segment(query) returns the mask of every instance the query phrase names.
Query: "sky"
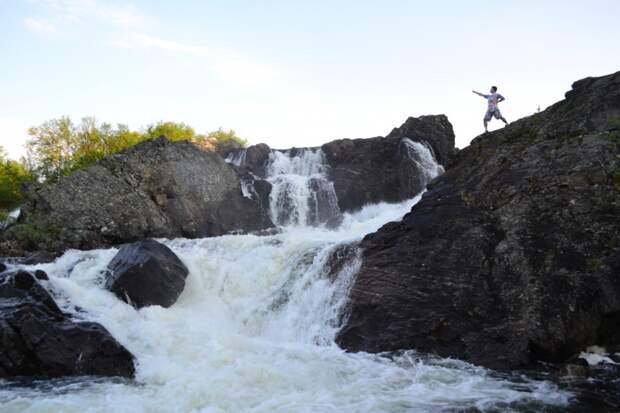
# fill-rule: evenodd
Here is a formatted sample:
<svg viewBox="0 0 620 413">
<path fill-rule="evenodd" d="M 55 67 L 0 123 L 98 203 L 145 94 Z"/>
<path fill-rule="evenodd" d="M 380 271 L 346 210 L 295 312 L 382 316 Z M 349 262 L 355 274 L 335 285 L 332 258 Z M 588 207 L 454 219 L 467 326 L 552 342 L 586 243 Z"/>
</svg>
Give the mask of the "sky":
<svg viewBox="0 0 620 413">
<path fill-rule="evenodd" d="M 122 123 L 136 129 L 161 120 L 190 123 L 200 134 L 221 127 L 234 130 L 252 144 L 264 142 L 275 148 L 315 146 L 334 139 L 384 136 L 411 116 L 445 113 L 455 128 L 457 147 L 463 147 L 483 131 L 482 120 L 487 104 L 471 90 L 486 92 L 494 84 L 507 100 L 499 106 L 508 121 L 527 116 L 563 98 L 573 81 L 584 77 L 604 75 L 620 70 L 619 35 L 620 0 L 457 1 L 369 0 L 142 1 L 88 0 L 0 0 L 0 142 L 13 158 L 21 156 L 29 127 L 66 115 L 77 121 L 88 115 L 112 124 Z M 501 121 L 492 121 L 490 129 L 502 127 Z"/>
</svg>

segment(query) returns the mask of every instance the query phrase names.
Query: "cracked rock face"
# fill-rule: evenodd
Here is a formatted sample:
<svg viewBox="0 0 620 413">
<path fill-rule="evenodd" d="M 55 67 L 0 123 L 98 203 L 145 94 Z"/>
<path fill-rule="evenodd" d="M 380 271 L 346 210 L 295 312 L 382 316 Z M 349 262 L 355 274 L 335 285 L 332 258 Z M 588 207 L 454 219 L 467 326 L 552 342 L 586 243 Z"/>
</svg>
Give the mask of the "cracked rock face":
<svg viewBox="0 0 620 413">
<path fill-rule="evenodd" d="M 561 362 L 592 344 L 618 344 L 620 324 L 620 132 L 608 129 L 620 118 L 620 72 L 606 77 L 585 79 L 576 83 L 565 99 L 543 112 L 516 122 L 501 130 L 475 138 L 470 146 L 459 152 L 445 174 L 434 181 L 422 199 L 402 221 L 388 224 L 362 241 L 363 263 L 352 289 L 348 320 L 337 341 L 347 350 L 376 352 L 400 349 L 414 349 L 462 359 L 496 369 L 522 368 L 536 361 Z"/>
<path fill-rule="evenodd" d="M 243 196 L 238 173 L 217 154 L 205 151 L 187 141 L 171 142 L 164 137 L 147 141 L 105 158 L 91 167 L 78 171 L 54 184 L 33 186 L 26 191 L 19 222 L 4 234 L 5 240 L 18 240 L 26 250 L 62 251 L 68 248 L 88 249 L 125 243 L 151 237 L 185 237 L 192 238 L 222 235 L 231 232 L 246 232 L 262 230 L 273 226 L 268 214 L 259 201 Z M 23 231 L 25 224 L 30 231 Z"/>
<path fill-rule="evenodd" d="M 35 275 L 25 271 L 18 271 L 0 274 L 0 378 L 6 378 L 24 376 L 55 377 L 89 375 L 133 377 L 134 373 L 133 356 L 109 334 L 105 328 L 98 323 L 75 321 L 60 310 L 48 292 L 36 280 L 46 278 L 41 271 Z"/>
</svg>

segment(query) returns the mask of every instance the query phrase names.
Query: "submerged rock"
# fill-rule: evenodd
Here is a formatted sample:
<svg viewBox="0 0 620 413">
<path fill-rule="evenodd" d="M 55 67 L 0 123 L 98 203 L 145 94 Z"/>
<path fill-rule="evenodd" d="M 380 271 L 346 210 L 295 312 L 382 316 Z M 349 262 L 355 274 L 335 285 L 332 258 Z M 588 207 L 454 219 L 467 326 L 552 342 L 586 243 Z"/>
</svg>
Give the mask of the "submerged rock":
<svg viewBox="0 0 620 413">
<path fill-rule="evenodd" d="M 154 240 L 144 240 L 131 244 L 123 245 L 108 265 L 109 273 L 105 284 L 106 288 L 115 293 L 120 299 L 129 303 L 138 308 L 151 305 L 159 305 L 163 307 L 169 307 L 174 304 L 182 292 L 184 288 L 188 270 L 176 255 L 166 246 Z"/>
<path fill-rule="evenodd" d="M 492 368 L 509 369 L 526 366 L 534 361 L 561 362 L 592 344 L 615 344 L 619 341 L 620 284 L 620 133 L 608 130 L 614 122 L 620 122 L 620 73 L 578 81 L 564 99 L 543 112 L 513 123 L 501 130 L 480 136 L 456 155 L 450 169 L 433 183 L 422 199 L 402 221 L 388 224 L 362 241 L 363 263 L 352 288 L 348 322 L 339 334 L 338 341 L 347 350 L 377 352 L 401 349 L 414 349 L 462 359 Z"/>
<path fill-rule="evenodd" d="M 33 185 L 26 192 L 19 221 L 3 234 L 4 240 L 17 240 L 25 250 L 41 250 L 62 251 L 68 248 L 87 249 L 118 244 L 151 237 L 201 237 L 222 235 L 226 233 L 259 231 L 273 226 L 267 213 L 257 200 L 243 196 L 240 179 L 236 171 L 217 154 L 202 150 L 188 141 L 172 142 L 163 136 L 137 145 L 107 157 L 91 167 L 78 171 L 54 184 Z"/>
<path fill-rule="evenodd" d="M 134 377 L 133 356 L 115 340 L 102 325 L 91 322 L 76 322 L 60 310 L 48 292 L 42 287 L 31 273 L 23 271 L 0 274 L 0 364 L 0 378 L 24 376 L 53 377 L 88 375 Z"/>
</svg>

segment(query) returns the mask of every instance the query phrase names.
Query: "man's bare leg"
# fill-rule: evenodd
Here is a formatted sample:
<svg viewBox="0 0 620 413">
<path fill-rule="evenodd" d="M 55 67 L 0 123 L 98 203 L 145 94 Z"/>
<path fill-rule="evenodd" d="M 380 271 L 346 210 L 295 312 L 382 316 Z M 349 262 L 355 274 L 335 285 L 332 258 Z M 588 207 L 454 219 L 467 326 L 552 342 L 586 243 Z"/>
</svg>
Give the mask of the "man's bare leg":
<svg viewBox="0 0 620 413">
<path fill-rule="evenodd" d="M 489 121 L 485 120 L 483 122 L 484 124 L 485 132 L 488 132 L 488 126 L 487 128 L 488 122 Z"/>
<path fill-rule="evenodd" d="M 500 117 L 500 118 L 505 124 L 506 126 L 508 123 L 504 117 Z"/>
</svg>

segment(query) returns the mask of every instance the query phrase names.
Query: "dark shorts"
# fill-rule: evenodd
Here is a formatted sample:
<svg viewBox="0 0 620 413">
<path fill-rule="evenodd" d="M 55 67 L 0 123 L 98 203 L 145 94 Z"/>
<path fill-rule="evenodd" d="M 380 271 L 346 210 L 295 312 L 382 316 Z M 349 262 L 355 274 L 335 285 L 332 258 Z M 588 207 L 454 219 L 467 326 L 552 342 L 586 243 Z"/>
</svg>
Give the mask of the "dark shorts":
<svg viewBox="0 0 620 413">
<path fill-rule="evenodd" d="M 494 117 L 497 119 L 500 119 L 501 117 L 501 113 L 499 109 L 497 108 L 493 109 L 489 109 L 486 113 L 484 119 L 484 120 L 488 122 L 489 121 Z"/>
</svg>

